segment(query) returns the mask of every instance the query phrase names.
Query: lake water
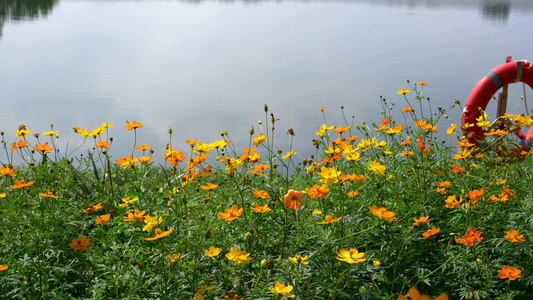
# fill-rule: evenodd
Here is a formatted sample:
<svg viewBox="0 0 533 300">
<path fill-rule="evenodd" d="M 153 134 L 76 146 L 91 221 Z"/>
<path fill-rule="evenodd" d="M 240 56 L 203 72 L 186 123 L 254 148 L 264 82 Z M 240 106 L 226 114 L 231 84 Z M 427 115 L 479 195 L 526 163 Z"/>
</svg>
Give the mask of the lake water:
<svg viewBox="0 0 533 300">
<path fill-rule="evenodd" d="M 476 82 L 491 69 L 505 62 L 505 56 L 533 60 L 533 1 L 434 0 L 272 1 L 193 1 L 16 0 L 1 2 L 0 9 L 0 129 L 6 132 L 6 141 L 11 142 L 16 128 L 22 123 L 35 132 L 48 131 L 50 122 L 61 135 L 61 149 L 75 126 L 92 128 L 106 122 L 113 124 L 111 134 L 115 140 L 112 153 L 115 158 L 131 154 L 134 134 L 123 129 L 126 120 L 136 120 L 146 125 L 138 133 L 138 143 L 153 145 L 156 157 L 159 161 L 168 140 L 168 126 L 174 129 L 173 144 L 183 150 L 189 149 L 184 140 L 196 138 L 204 143 L 221 139 L 220 133 L 226 130 L 239 149 L 247 147 L 250 127 L 266 117 L 262 108 L 265 103 L 279 120 L 276 127 L 278 145 L 286 152 L 289 147 L 288 129 L 293 128 L 296 134 L 293 146 L 302 160 L 311 152 L 314 133 L 323 122 L 319 108 L 325 107 L 329 125 L 344 125 L 339 106 L 344 105 L 346 115 L 355 117 L 356 122 L 380 120 L 380 94 L 403 107 L 403 97 L 395 93 L 406 86 L 406 80 L 428 82 L 423 95 L 430 96 L 435 106 L 449 107 L 457 98 L 464 104 Z M 517 84 L 512 87 L 511 108 L 521 95 L 522 87 Z M 453 121 L 460 122 L 460 109 L 449 114 Z M 0 162 L 6 162 L 5 154 L 0 154 Z M 450 122 L 441 124 L 441 132 Z"/>
</svg>

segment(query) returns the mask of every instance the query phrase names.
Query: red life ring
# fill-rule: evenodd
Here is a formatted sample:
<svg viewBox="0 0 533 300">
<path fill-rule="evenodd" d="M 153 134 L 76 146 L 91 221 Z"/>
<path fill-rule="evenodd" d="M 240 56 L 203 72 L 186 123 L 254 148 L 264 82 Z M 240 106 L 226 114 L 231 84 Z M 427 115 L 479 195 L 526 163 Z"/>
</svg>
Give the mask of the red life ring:
<svg viewBox="0 0 533 300">
<path fill-rule="evenodd" d="M 493 69 L 478 82 L 472 91 L 463 110 L 462 121 L 463 135 L 468 138 L 469 142 L 478 145 L 480 140 L 484 140 L 484 135 L 483 128 L 476 125 L 476 118 L 480 118 L 481 114 L 479 108 L 485 110 L 492 96 L 502 87 L 512 83 L 523 82 L 533 89 L 533 64 L 523 61 L 510 61 Z M 518 132 L 517 134 L 521 140 L 522 150 L 527 150 L 531 147 L 530 140 L 533 135 L 533 127 L 531 127 L 528 133 L 524 135 L 522 132 Z M 473 124 L 474 126 L 466 128 L 464 124 Z"/>
</svg>

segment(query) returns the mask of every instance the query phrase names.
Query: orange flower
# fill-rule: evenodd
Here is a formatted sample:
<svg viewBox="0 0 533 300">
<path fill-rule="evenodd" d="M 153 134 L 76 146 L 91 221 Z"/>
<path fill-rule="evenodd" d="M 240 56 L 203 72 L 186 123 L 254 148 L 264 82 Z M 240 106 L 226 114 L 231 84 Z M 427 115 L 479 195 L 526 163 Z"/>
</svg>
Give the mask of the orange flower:
<svg viewBox="0 0 533 300">
<path fill-rule="evenodd" d="M 0 177 L 7 176 L 15 177 L 16 175 L 14 171 L 14 168 L 10 168 L 0 167 Z"/>
<path fill-rule="evenodd" d="M 413 112 L 415 110 L 411 107 L 403 107 L 402 110 L 403 113 L 409 112 Z"/>
<path fill-rule="evenodd" d="M 97 210 L 104 209 L 101 202 L 95 205 L 91 204 L 90 203 L 89 208 L 85 209 L 83 209 L 83 212 L 90 214 L 92 214 Z"/>
<path fill-rule="evenodd" d="M 350 136 L 345 139 L 348 141 L 356 141 L 358 138 L 358 136 Z"/>
<path fill-rule="evenodd" d="M 378 206 L 373 206 L 369 207 L 369 211 L 370 210 L 372 214 L 386 221 L 392 221 L 399 220 L 399 218 L 392 217 L 396 214 L 395 213 L 391 211 L 387 211 L 387 209 L 383 207 L 381 208 L 376 207 Z"/>
<path fill-rule="evenodd" d="M 127 211 L 128 216 L 126 217 L 124 217 L 123 221 L 143 221 L 144 217 L 145 211 L 140 212 L 138 209 L 135 209 L 134 213 Z"/>
<path fill-rule="evenodd" d="M 472 202 L 473 199 L 475 204 L 476 203 L 479 201 L 480 197 L 484 192 L 485 188 L 480 189 L 482 190 L 478 190 L 468 191 L 469 198 Z"/>
<path fill-rule="evenodd" d="M 263 190 L 259 190 L 253 189 L 252 191 L 254 195 L 254 197 L 265 199 L 270 198 L 269 194 L 265 191 Z"/>
<path fill-rule="evenodd" d="M 318 186 L 318 184 L 313 185 L 315 186 L 309 188 L 308 191 L 308 195 L 312 198 L 324 198 L 326 197 L 329 190 L 324 183 L 322 186 Z"/>
<path fill-rule="evenodd" d="M 459 201 L 458 201 L 455 195 L 451 195 L 453 196 L 448 196 L 446 200 L 445 199 L 446 204 L 445 207 L 448 208 L 452 209 L 453 208 L 459 208 L 462 201 L 463 200 L 461 196 Z"/>
<path fill-rule="evenodd" d="M 435 188 L 435 191 L 441 194 L 445 194 L 447 193 L 445 188 Z"/>
<path fill-rule="evenodd" d="M 359 192 L 357 191 L 351 191 L 347 193 L 347 196 L 351 197 L 355 197 L 355 196 L 359 195 Z"/>
<path fill-rule="evenodd" d="M 79 238 L 74 238 L 73 237 L 71 245 L 70 243 L 69 246 L 70 247 L 76 251 L 83 251 L 91 244 L 90 240 L 92 239 L 88 239 L 84 236 L 83 236 Z"/>
<path fill-rule="evenodd" d="M 259 205 L 259 203 L 255 203 L 255 208 L 253 207 L 251 207 L 251 211 L 252 210 L 257 213 L 265 213 L 271 211 L 271 210 L 268 206 L 268 204 L 262 205 L 264 206 Z"/>
<path fill-rule="evenodd" d="M 204 190 L 209 190 L 214 189 L 219 186 L 218 185 L 218 184 L 209 183 L 209 184 L 205 186 L 201 185 L 200 188 Z"/>
<path fill-rule="evenodd" d="M 130 131 L 137 128 L 143 128 L 144 126 L 144 125 L 136 121 L 132 121 L 131 125 L 128 119 L 127 122 L 126 120 L 127 125 L 125 125 L 125 128 Z"/>
<path fill-rule="evenodd" d="M 161 229 L 157 228 L 155 230 L 156 235 L 155 237 L 145 238 L 144 239 L 148 241 L 150 241 L 158 239 L 169 235 L 173 230 L 173 228 L 170 229 L 170 230 L 163 232 Z"/>
<path fill-rule="evenodd" d="M 53 196 L 52 192 L 48 192 L 46 193 L 40 193 L 39 195 L 42 197 L 46 197 L 53 198 L 57 199 L 59 197 L 54 195 Z"/>
<path fill-rule="evenodd" d="M 21 180 L 19 181 L 15 181 L 15 185 L 11 185 L 12 188 L 15 189 L 26 187 L 31 185 L 35 182 L 34 181 L 30 181 L 26 183 L 25 180 Z"/>
<path fill-rule="evenodd" d="M 28 146 L 28 141 L 19 140 L 17 144 L 12 144 L 12 147 L 9 149 L 12 151 L 22 148 L 30 147 Z"/>
<path fill-rule="evenodd" d="M 348 131 L 349 129 L 349 127 L 338 126 L 337 128 L 333 129 L 334 132 L 339 133 L 344 133 Z"/>
<path fill-rule="evenodd" d="M 3 271 L 8 269 L 8 266 L 6 265 L 0 265 L 0 271 Z"/>
<path fill-rule="evenodd" d="M 465 169 L 466 168 L 455 164 L 451 164 L 450 167 L 452 171 L 452 172 L 457 173 L 461 173 L 461 175 L 464 171 Z"/>
<path fill-rule="evenodd" d="M 53 148 L 50 148 L 48 144 L 48 142 L 44 143 L 46 144 L 36 144 L 35 146 L 35 150 L 41 152 L 48 152 L 53 150 Z"/>
<path fill-rule="evenodd" d="M 427 86 L 428 85 L 426 81 L 420 81 L 422 82 L 418 82 L 417 84 L 423 86 Z"/>
<path fill-rule="evenodd" d="M 417 289 L 416 287 L 411 287 L 409 290 L 409 298 L 400 293 L 399 296 L 400 300 L 449 300 L 449 298 L 446 294 L 442 294 L 438 296 L 435 298 L 431 298 L 431 296 L 425 295 L 421 295 Z"/>
<path fill-rule="evenodd" d="M 442 230 L 438 229 L 434 226 L 432 227 L 434 228 L 427 230 L 427 231 L 423 233 L 423 239 L 427 239 L 432 236 L 436 234 Z"/>
<path fill-rule="evenodd" d="M 512 229 L 514 230 L 508 231 L 506 233 L 505 238 L 506 238 L 511 242 L 516 242 L 521 243 L 525 241 L 523 237 L 523 235 L 518 235 L 518 231 L 516 229 Z"/>
<path fill-rule="evenodd" d="M 415 222 L 413 225 L 414 228 L 418 227 L 419 224 L 424 224 L 429 222 L 429 216 L 422 216 L 419 218 L 413 218 Z"/>
<path fill-rule="evenodd" d="M 120 159 L 115 161 L 117 164 L 122 166 L 125 168 L 129 168 L 134 167 L 135 163 L 137 160 L 132 157 L 132 155 L 128 156 L 130 157 L 120 157 Z"/>
<path fill-rule="evenodd" d="M 110 149 L 109 144 L 108 142 L 98 140 L 100 141 L 96 142 L 98 143 L 93 145 L 97 148 L 103 148 Z"/>
<path fill-rule="evenodd" d="M 340 220 L 341 218 L 342 220 L 342 216 L 340 217 L 334 218 L 330 215 L 328 215 L 325 217 L 325 221 L 317 222 L 317 224 L 328 224 L 336 222 Z"/>
<path fill-rule="evenodd" d="M 110 214 L 104 214 L 106 215 L 101 215 L 101 216 L 96 218 L 96 222 L 97 224 L 106 225 L 107 222 L 110 218 Z"/>
<path fill-rule="evenodd" d="M 437 185 L 439 187 L 447 187 L 451 186 L 451 183 L 447 181 L 441 181 L 443 182 L 438 182 Z"/>
<path fill-rule="evenodd" d="M 499 278 L 504 279 L 514 280 L 521 277 L 519 274 L 521 273 L 521 270 L 514 267 L 510 268 L 506 265 L 504 265 L 504 267 L 500 270 L 498 270 L 499 274 L 498 275 Z"/>
<path fill-rule="evenodd" d="M 411 141 L 411 139 L 409 138 L 405 140 L 400 143 L 400 145 L 406 145 L 410 143 Z"/>
<path fill-rule="evenodd" d="M 258 146 L 260 144 L 264 142 L 269 138 L 267 137 L 262 133 L 253 138 L 253 144 L 254 146 Z"/>
<path fill-rule="evenodd" d="M 263 172 L 269 168 L 269 166 L 264 164 L 259 164 L 254 167 L 254 170 L 249 170 L 249 172 L 257 176 L 263 176 L 265 175 L 260 172 Z M 250 162 L 252 162 L 251 160 Z"/>
<path fill-rule="evenodd" d="M 243 212 L 243 208 L 238 208 L 238 206 L 237 205 L 233 205 L 231 208 L 227 208 L 224 212 L 219 212 L 219 218 L 225 221 L 232 221 L 240 217 L 240 216 Z"/>
<path fill-rule="evenodd" d="M 296 191 L 292 189 L 290 189 L 284 197 L 285 201 L 284 199 L 283 205 L 292 210 L 296 210 L 301 204 L 301 197 L 304 195 L 300 192 Z"/>
<path fill-rule="evenodd" d="M 474 143 L 470 143 L 468 139 L 464 138 L 463 137 L 462 141 L 456 141 L 456 142 L 458 145 L 458 147 L 463 149 L 464 148 L 469 148 L 475 146 L 475 144 Z"/>
<path fill-rule="evenodd" d="M 153 147 L 146 144 L 141 144 L 143 145 L 137 146 L 136 145 L 135 150 L 140 151 L 150 150 Z"/>
<path fill-rule="evenodd" d="M 473 246 L 475 241 L 477 240 L 479 242 L 484 239 L 481 236 L 482 232 L 480 232 L 473 228 L 469 228 L 464 236 L 460 237 L 465 240 L 464 244 L 468 246 Z"/>
<path fill-rule="evenodd" d="M 245 300 L 245 298 L 243 297 L 239 297 L 238 294 L 234 294 L 233 292 L 228 292 L 226 293 L 228 294 L 223 297 L 230 300 Z"/>
</svg>

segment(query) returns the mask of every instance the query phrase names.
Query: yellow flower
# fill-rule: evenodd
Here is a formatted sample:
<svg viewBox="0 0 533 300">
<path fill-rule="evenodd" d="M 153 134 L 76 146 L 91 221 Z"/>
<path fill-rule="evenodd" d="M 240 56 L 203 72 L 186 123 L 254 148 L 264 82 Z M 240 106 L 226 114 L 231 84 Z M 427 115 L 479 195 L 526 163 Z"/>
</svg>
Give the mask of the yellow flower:
<svg viewBox="0 0 533 300">
<path fill-rule="evenodd" d="M 295 153 L 292 149 L 291 151 L 286 153 L 282 158 L 283 159 L 289 158 L 295 155 L 296 154 L 298 153 L 296 151 Z"/>
<path fill-rule="evenodd" d="M 214 149 L 209 144 L 205 144 L 205 143 L 203 144 L 196 144 L 193 148 L 193 152 L 196 153 L 200 154 L 204 154 L 206 155 L 210 153 L 210 151 Z"/>
<path fill-rule="evenodd" d="M 378 162 L 374 161 L 371 161 L 369 164 L 368 169 L 380 176 L 385 176 L 385 174 L 386 166 L 382 165 Z"/>
<path fill-rule="evenodd" d="M 286 285 L 278 282 L 276 282 L 274 287 L 270 286 L 272 294 L 279 294 L 290 298 L 294 298 L 295 296 L 296 295 L 289 293 L 293 290 L 293 286 L 292 285 L 284 286 Z"/>
<path fill-rule="evenodd" d="M 43 133 L 44 136 L 51 136 L 53 137 L 58 136 L 58 131 L 55 131 L 55 132 L 52 130 L 48 131 Z"/>
<path fill-rule="evenodd" d="M 30 132 L 31 134 L 31 130 L 21 129 L 20 130 L 16 130 L 15 129 L 16 133 L 15 137 L 26 137 Z"/>
<path fill-rule="evenodd" d="M 232 221 L 238 218 L 243 212 L 243 208 L 238 208 L 238 206 L 237 205 L 233 205 L 231 208 L 227 208 L 224 212 L 219 212 L 219 218 L 225 221 Z"/>
<path fill-rule="evenodd" d="M 156 213 L 156 216 L 153 217 L 147 216 L 144 217 L 145 226 L 143 227 L 143 231 L 151 231 L 153 228 L 155 226 L 161 223 L 162 223 L 162 217 L 159 217 L 159 220 Z"/>
<path fill-rule="evenodd" d="M 454 123 L 452 123 L 448 129 L 447 128 L 446 133 L 450 136 L 452 136 L 454 133 L 456 129 L 457 125 Z"/>
<path fill-rule="evenodd" d="M 377 266 L 381 265 L 381 262 L 378 260 L 373 260 L 373 265 Z"/>
<path fill-rule="evenodd" d="M 322 211 L 321 211 L 317 209 L 313 209 L 315 210 L 311 213 L 315 214 L 319 215 L 317 214 L 322 214 Z"/>
<path fill-rule="evenodd" d="M 128 197 L 126 198 L 122 198 L 122 201 L 125 202 L 118 205 L 121 207 L 126 207 L 135 202 L 138 200 L 138 197 L 136 197 L 130 200 L 130 198 Z"/>
<path fill-rule="evenodd" d="M 114 126 L 108 123 L 102 123 L 102 127 L 107 128 L 111 128 Z"/>
<path fill-rule="evenodd" d="M 217 248 L 213 246 L 210 246 L 210 248 L 206 250 L 204 250 L 204 253 L 209 257 L 213 259 L 211 260 L 216 260 L 215 257 L 219 255 L 221 251 L 220 248 Z"/>
<path fill-rule="evenodd" d="M 226 140 L 218 140 L 220 141 L 216 141 L 208 145 L 212 148 L 215 149 L 219 149 L 223 148 L 229 144 L 230 143 Z"/>
<path fill-rule="evenodd" d="M 237 251 L 235 247 L 231 247 L 230 252 L 225 255 L 227 259 L 237 264 L 244 263 L 249 263 L 253 260 L 250 256 L 249 258 L 250 254 L 245 251 Z"/>
<path fill-rule="evenodd" d="M 323 167 L 321 167 L 321 171 L 319 173 L 320 178 L 321 176 L 320 182 L 321 182 L 327 185 L 331 185 L 336 183 L 339 181 L 341 173 L 340 171 L 337 171 L 336 167 L 329 168 Z"/>
<path fill-rule="evenodd" d="M 258 146 L 260 144 L 264 142 L 269 138 L 267 137 L 262 133 L 253 138 L 253 144 L 254 146 Z"/>
<path fill-rule="evenodd" d="M 338 256 L 336 259 L 342 261 L 352 264 L 354 263 L 358 263 L 362 262 L 366 260 L 366 254 L 362 252 L 358 252 L 358 250 L 353 248 L 349 250 L 345 248 L 343 248 L 336 252 Z"/>
<path fill-rule="evenodd" d="M 308 256 L 301 257 L 303 256 L 300 255 L 295 256 L 297 257 L 289 257 L 288 260 L 296 264 L 302 264 L 306 265 L 310 263 L 306 261 L 308 258 Z"/>
<path fill-rule="evenodd" d="M 403 128 L 403 123 L 395 127 L 393 127 L 385 131 L 385 133 L 390 135 L 395 134 L 399 134 L 397 135 L 401 134 L 401 132 Z"/>
<path fill-rule="evenodd" d="M 167 268 L 169 268 L 179 260 L 181 256 L 181 253 L 177 254 L 174 253 L 166 258 L 167 262 Z"/>
<path fill-rule="evenodd" d="M 195 288 L 195 292 L 199 293 L 203 293 L 214 289 L 215 287 L 215 285 L 207 286 L 209 285 L 200 285 L 199 287 Z"/>
<path fill-rule="evenodd" d="M 411 91 L 407 90 L 404 88 L 401 89 L 396 93 L 402 95 L 409 93 L 411 93 Z"/>
<path fill-rule="evenodd" d="M 6 197 L 6 193 L 0 193 L 0 198 L 2 198 Z"/>
</svg>

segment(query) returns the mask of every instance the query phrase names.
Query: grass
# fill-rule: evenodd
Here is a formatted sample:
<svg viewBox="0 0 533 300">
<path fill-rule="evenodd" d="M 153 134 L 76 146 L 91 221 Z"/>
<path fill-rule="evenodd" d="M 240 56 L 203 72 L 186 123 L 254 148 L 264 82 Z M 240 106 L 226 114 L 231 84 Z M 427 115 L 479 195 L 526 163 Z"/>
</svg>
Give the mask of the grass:
<svg viewBox="0 0 533 300">
<path fill-rule="evenodd" d="M 452 299 L 527 299 L 533 292 L 533 216 L 532 161 L 528 154 L 513 150 L 512 138 L 506 134 L 516 129 L 510 123 L 497 135 L 488 137 L 478 145 L 468 143 L 446 114 L 460 112 L 459 103 L 434 110 L 422 93 L 425 83 L 421 82 L 399 92 L 408 104 L 402 108 L 383 99 L 383 121 L 379 124 L 327 124 L 324 113 L 324 124 L 309 124 L 318 128 L 314 154 L 301 161 L 295 161 L 297 149 L 282 152 L 276 147 L 273 129 L 276 121 L 265 106 L 264 132 L 250 131 L 250 148 L 236 150 L 225 132 L 220 141 L 188 141 L 190 149 L 177 150 L 172 147 L 171 129 L 164 166 L 152 162 L 153 151 L 146 145 L 132 147 L 132 152 L 119 159 L 110 158 L 107 148 L 113 144 L 107 134 L 112 125 L 106 123 L 91 132 L 76 127 L 75 131 L 96 145 L 88 155 L 58 155 L 56 148 L 58 137 L 53 129 L 40 135 L 34 144 L 27 128 L 19 128 L 15 139 L 1 135 L 6 155 L 0 174 L 0 294 L 6 299 L 190 299 L 262 299 L 396 299 L 415 285 L 421 293 L 433 296 L 445 293 Z M 451 143 L 458 141 L 462 149 L 437 141 L 437 124 L 448 123 Z M 142 124 L 128 121 L 124 134 L 135 134 L 135 143 L 141 139 Z M 516 124 L 531 125 L 531 119 L 523 116 L 507 116 Z M 11 167 L 14 155 L 26 161 L 22 166 Z M 84 243 L 77 239 L 91 239 Z"/>
</svg>

